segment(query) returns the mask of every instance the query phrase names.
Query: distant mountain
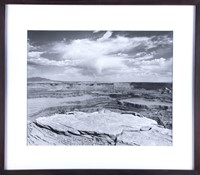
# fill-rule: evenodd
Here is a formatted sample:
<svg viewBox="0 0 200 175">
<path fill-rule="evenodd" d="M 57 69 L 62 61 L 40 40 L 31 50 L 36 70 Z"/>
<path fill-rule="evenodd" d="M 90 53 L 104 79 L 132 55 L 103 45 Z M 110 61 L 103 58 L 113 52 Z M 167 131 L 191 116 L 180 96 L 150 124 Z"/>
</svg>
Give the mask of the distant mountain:
<svg viewBox="0 0 200 175">
<path fill-rule="evenodd" d="M 28 82 L 50 82 L 55 80 L 45 79 L 47 78 L 35 77 L 30 77 L 32 78 L 28 78 Z"/>
</svg>

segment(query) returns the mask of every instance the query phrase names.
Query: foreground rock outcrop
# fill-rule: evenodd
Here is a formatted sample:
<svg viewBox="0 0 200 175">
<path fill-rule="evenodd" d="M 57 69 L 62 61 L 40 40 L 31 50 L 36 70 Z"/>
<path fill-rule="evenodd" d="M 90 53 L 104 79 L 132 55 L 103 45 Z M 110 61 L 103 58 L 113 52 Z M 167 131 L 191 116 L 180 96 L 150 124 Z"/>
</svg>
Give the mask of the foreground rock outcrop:
<svg viewBox="0 0 200 175">
<path fill-rule="evenodd" d="M 33 121 L 29 122 L 28 127 L 28 144 L 31 145 L 127 145 L 160 146 L 168 146 L 172 145 L 172 130 L 163 127 L 158 125 L 156 121 L 148 118 L 139 116 L 132 114 L 121 114 L 116 112 L 112 112 L 108 110 L 103 110 L 95 112 L 90 113 L 82 112 L 69 112 L 65 114 L 57 114 L 47 117 L 40 117 Z"/>
</svg>

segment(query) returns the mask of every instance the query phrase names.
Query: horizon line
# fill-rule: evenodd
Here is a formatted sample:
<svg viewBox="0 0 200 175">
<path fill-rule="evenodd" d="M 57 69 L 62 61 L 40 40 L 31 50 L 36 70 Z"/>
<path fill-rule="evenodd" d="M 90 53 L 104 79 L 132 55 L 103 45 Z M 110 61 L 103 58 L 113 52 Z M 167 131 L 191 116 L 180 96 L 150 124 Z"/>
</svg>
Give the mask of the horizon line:
<svg viewBox="0 0 200 175">
<path fill-rule="evenodd" d="M 29 78 L 40 78 L 45 79 L 50 81 L 65 82 L 96 82 L 111 83 L 173 83 L 173 81 L 164 81 L 166 82 L 160 81 L 161 82 L 157 81 L 105 81 L 107 80 L 103 81 L 101 81 L 95 80 L 97 81 L 93 80 L 80 80 L 82 81 L 78 80 L 55 80 L 47 78 L 41 77 L 27 77 L 27 81 Z"/>
</svg>

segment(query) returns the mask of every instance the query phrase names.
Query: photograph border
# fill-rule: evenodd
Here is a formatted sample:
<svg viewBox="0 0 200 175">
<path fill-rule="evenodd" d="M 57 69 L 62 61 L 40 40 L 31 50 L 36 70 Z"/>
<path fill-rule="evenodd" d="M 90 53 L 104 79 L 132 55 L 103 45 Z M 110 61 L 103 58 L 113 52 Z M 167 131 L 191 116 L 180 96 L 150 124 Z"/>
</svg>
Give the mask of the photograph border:
<svg viewBox="0 0 200 175">
<path fill-rule="evenodd" d="M 73 0 L 10 0 L 2 0 L 0 3 L 0 174 L 5 175 L 56 175 L 61 174 L 84 175 L 94 175 L 92 174 L 101 175 L 105 175 L 114 174 L 119 175 L 123 174 L 128 175 L 132 174 L 137 175 L 196 175 L 200 175 L 200 111 L 200 49 L 200 0 L 122 0 Z M 5 36 L 6 32 L 5 26 L 6 20 L 5 15 L 6 13 L 5 6 L 9 4 L 50 4 L 54 5 L 58 4 L 73 5 L 194 5 L 196 8 L 195 23 L 195 55 L 194 86 L 193 84 L 194 90 L 194 128 L 193 127 L 194 135 L 194 170 L 122 170 L 124 169 L 119 170 L 109 169 L 110 170 L 101 169 L 97 169 L 93 170 L 89 169 L 57 170 L 5 170 L 5 148 L 6 150 L 5 141 L 5 126 L 6 114 L 5 110 L 6 106 L 6 70 L 6 56 L 5 51 L 6 47 L 6 40 Z"/>
</svg>

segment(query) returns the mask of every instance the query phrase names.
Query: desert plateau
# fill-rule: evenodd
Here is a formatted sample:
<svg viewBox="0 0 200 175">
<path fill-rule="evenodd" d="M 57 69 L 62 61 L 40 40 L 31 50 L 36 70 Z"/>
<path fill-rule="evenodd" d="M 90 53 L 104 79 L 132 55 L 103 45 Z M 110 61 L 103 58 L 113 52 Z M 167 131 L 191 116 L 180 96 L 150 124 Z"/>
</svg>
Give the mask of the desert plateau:
<svg viewBox="0 0 200 175">
<path fill-rule="evenodd" d="M 84 82 L 54 81 L 38 77 L 28 78 L 28 131 L 27 144 L 30 145 L 124 145 L 147 146 L 168 146 L 172 145 L 172 83 L 151 83 L 117 82 Z"/>
</svg>

